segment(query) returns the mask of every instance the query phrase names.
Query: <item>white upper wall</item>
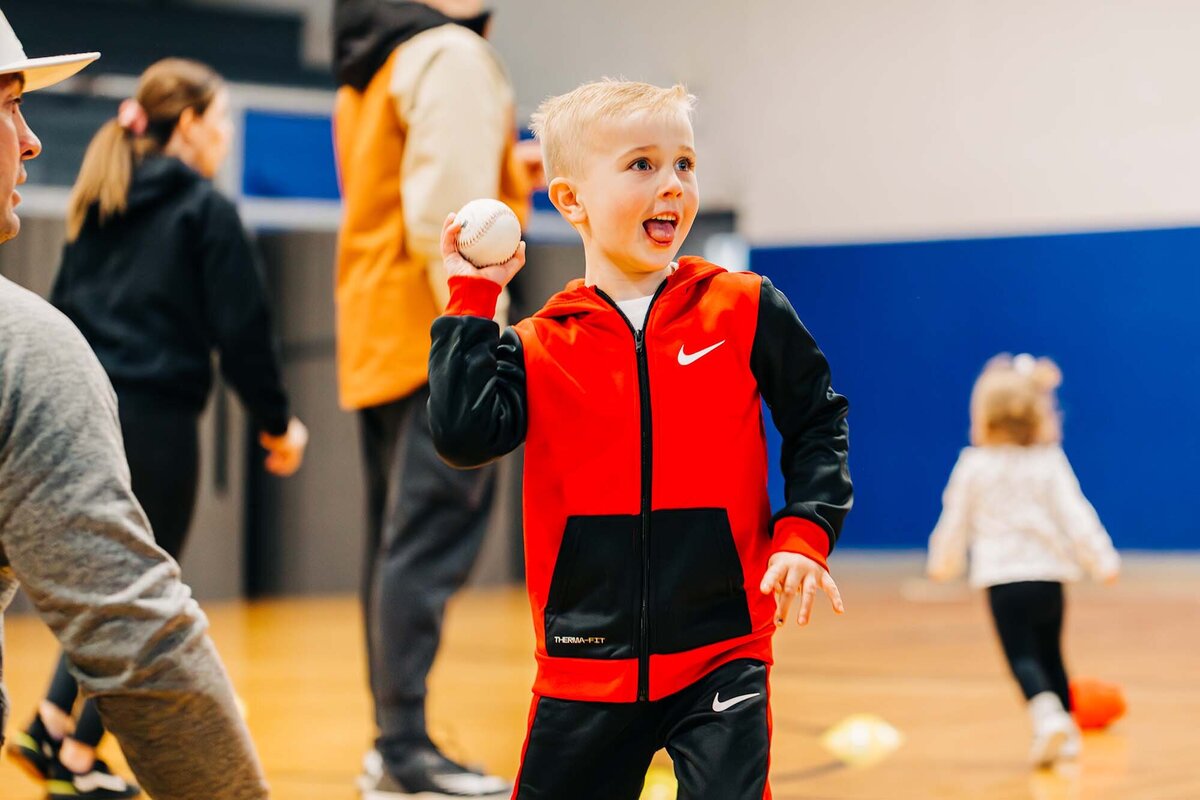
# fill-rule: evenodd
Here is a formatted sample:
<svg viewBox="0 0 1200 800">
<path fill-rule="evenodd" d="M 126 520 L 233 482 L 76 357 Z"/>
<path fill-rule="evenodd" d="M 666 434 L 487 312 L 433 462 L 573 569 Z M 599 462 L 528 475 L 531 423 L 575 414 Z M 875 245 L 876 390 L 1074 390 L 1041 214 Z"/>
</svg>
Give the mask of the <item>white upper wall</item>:
<svg viewBox="0 0 1200 800">
<path fill-rule="evenodd" d="M 703 202 L 735 208 L 742 232 L 755 243 L 859 241 L 1200 224 L 1200 3 L 1190 0 L 774 0 L 666 2 L 501 0 L 494 39 L 510 63 L 524 113 L 544 95 L 601 75 L 618 74 L 659 82 L 684 80 L 700 98 L 697 129 Z"/>
<path fill-rule="evenodd" d="M 747 77 L 759 109 L 743 122 L 753 144 L 745 149 L 748 174 L 739 206 L 745 231 L 756 242 L 867 240 L 1200 223 L 1200 2 L 1158 0 L 1115 2 L 1088 0 L 840 0 L 836 2 L 747 3 L 752 41 Z"/>
<path fill-rule="evenodd" d="M 1200 223 L 1200 2 L 1190 0 L 781 0 L 495 0 L 494 42 L 511 69 L 523 121 L 543 97 L 607 74 L 660 83 L 684 81 L 700 100 L 696 119 L 703 207 L 736 209 L 742 231 L 756 243 L 863 241 Z M 309 50 L 327 49 L 332 0 L 206 0 L 302 9 L 310 18 Z"/>
</svg>

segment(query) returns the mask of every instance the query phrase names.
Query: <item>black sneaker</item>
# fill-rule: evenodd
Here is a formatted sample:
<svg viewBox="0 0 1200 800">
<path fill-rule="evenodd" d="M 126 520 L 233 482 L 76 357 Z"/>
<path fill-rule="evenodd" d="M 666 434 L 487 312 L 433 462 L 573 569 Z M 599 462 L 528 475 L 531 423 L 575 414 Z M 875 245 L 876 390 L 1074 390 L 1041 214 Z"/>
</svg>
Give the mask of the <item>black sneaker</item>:
<svg viewBox="0 0 1200 800">
<path fill-rule="evenodd" d="M 90 771 L 83 774 L 73 773 L 56 760 L 51 764 L 49 779 L 46 784 L 49 800 L 122 800 L 138 796 L 141 792 L 139 787 L 112 773 L 104 761 L 96 759 Z"/>
<path fill-rule="evenodd" d="M 363 800 L 442 800 L 446 798 L 475 798 L 479 800 L 506 800 L 511 796 L 512 786 L 504 779 L 455 763 L 431 745 L 408 751 L 399 764 L 387 767 L 366 786 L 362 787 Z"/>
<path fill-rule="evenodd" d="M 60 743 L 49 738 L 39 736 L 32 729 L 16 733 L 6 748 L 11 759 L 35 781 L 44 782 L 49 778 L 51 764 L 55 761 Z"/>
</svg>

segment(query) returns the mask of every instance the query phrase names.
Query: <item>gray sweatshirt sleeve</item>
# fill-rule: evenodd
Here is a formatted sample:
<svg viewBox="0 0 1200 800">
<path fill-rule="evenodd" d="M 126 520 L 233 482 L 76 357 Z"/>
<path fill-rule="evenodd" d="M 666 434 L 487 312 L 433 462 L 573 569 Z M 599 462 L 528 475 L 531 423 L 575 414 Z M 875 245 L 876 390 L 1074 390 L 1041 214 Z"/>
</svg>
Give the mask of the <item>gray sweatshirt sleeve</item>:
<svg viewBox="0 0 1200 800">
<path fill-rule="evenodd" d="M 6 600 L 15 576 L 60 641 L 85 692 L 95 698 L 105 725 L 119 740 L 126 758 L 147 793 L 158 800 L 247 800 L 268 796 L 265 781 L 247 730 L 236 709 L 228 676 L 206 632 L 207 621 L 180 576 L 177 564 L 154 544 L 147 520 L 132 493 L 112 388 L 84 339 L 66 318 L 35 296 L 0 278 L 0 600 Z"/>
</svg>

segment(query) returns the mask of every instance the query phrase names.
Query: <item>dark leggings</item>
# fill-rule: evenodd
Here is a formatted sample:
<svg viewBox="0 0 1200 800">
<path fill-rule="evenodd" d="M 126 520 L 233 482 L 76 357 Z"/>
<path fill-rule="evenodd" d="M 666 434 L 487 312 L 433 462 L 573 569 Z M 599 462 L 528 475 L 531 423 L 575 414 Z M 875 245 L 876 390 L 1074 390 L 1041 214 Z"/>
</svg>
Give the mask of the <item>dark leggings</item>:
<svg viewBox="0 0 1200 800">
<path fill-rule="evenodd" d="M 191 410 L 180 408 L 153 396 L 123 392 L 119 396 L 119 415 L 134 493 L 146 514 L 157 542 L 171 556 L 178 559 L 183 548 L 193 512 L 198 480 L 198 415 Z M 67 714 L 71 714 L 78 695 L 78 686 L 65 657 L 61 654 L 46 699 Z M 94 702 L 86 701 L 83 706 L 72 739 L 96 748 L 105 732 Z"/>
<path fill-rule="evenodd" d="M 1060 699 L 1065 709 L 1071 709 L 1067 676 L 1061 652 L 1061 636 L 1064 613 L 1064 586 L 1059 582 L 1030 581 L 997 585 L 989 588 L 989 600 L 998 635 L 1012 672 L 1027 699 L 1046 691 L 1054 692 Z"/>
</svg>

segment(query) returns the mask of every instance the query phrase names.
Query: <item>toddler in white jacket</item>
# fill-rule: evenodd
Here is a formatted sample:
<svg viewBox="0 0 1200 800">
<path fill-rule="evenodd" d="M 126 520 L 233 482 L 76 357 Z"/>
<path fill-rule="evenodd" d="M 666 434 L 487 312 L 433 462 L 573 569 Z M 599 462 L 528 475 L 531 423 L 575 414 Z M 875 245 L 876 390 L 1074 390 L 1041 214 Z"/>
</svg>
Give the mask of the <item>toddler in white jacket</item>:
<svg viewBox="0 0 1200 800">
<path fill-rule="evenodd" d="M 970 553 L 970 584 L 986 588 L 998 635 L 1013 673 L 1028 702 L 1034 731 L 1031 759 L 1039 767 L 1080 754 L 1080 733 L 1070 716 L 1068 681 L 1061 653 L 1061 633 L 1064 610 L 1063 582 L 1079 580 L 1085 572 L 1100 581 L 1115 582 L 1121 562 L 1098 516 L 1083 494 L 1061 444 L 1061 429 L 1055 396 L 1062 375 L 1051 359 L 1004 355 L 991 359 L 977 381 L 971 399 L 971 446 L 963 450 L 943 494 L 943 511 L 929 542 L 928 573 L 935 581 L 955 578 L 965 571 Z"/>
</svg>

